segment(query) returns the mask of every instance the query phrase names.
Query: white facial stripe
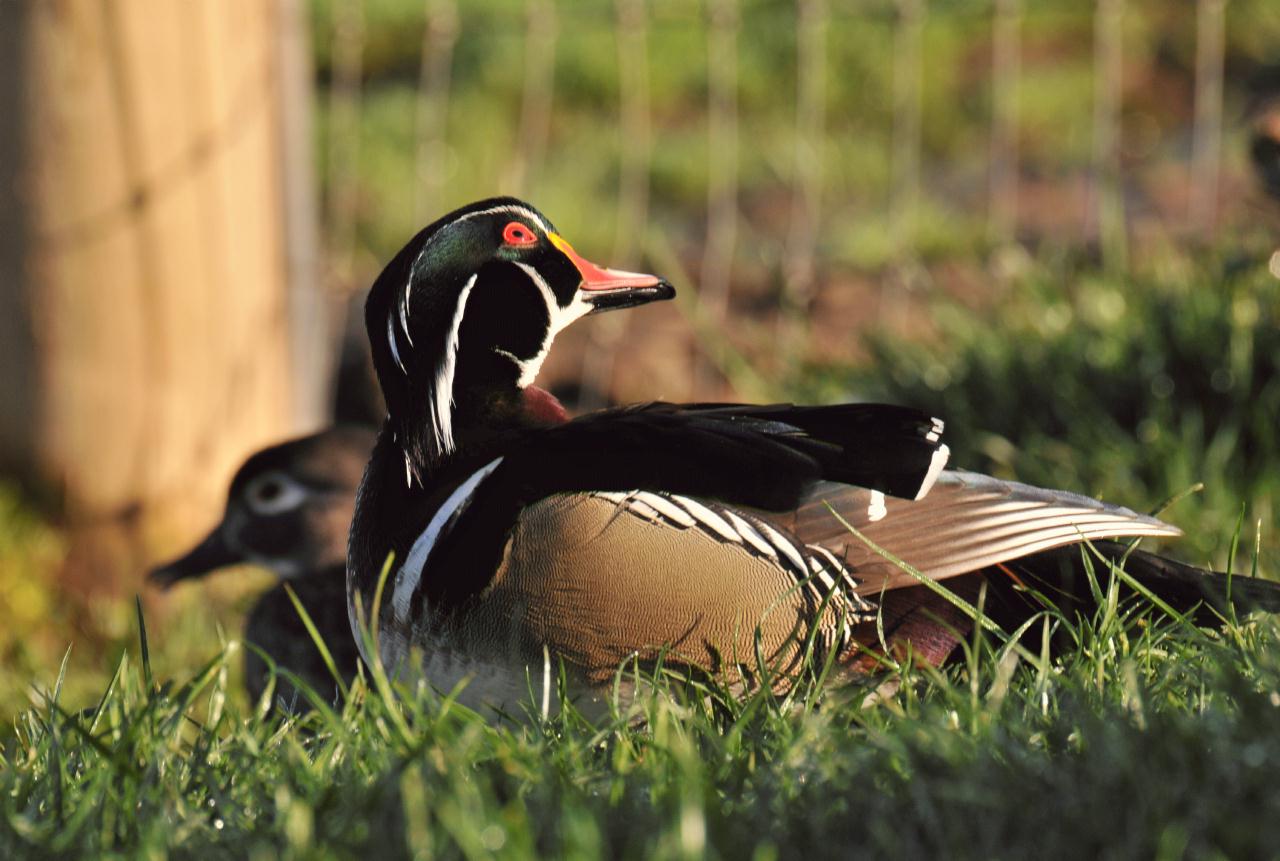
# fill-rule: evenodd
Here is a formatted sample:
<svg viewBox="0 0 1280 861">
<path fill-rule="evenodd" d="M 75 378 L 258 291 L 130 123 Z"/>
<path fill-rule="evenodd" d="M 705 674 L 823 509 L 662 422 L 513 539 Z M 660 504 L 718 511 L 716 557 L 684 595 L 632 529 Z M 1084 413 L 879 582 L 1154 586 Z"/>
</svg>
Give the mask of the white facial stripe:
<svg viewBox="0 0 1280 861">
<path fill-rule="evenodd" d="M 413 268 L 415 268 L 426 252 L 442 234 L 455 225 L 475 218 L 502 212 L 508 212 L 514 215 L 519 215 L 536 224 L 546 233 L 551 231 L 550 225 L 530 209 L 521 206 L 509 204 L 499 206 L 464 214 L 448 224 L 426 241 L 415 259 Z M 406 285 L 406 293 L 410 286 Z"/>
<path fill-rule="evenodd" d="M 423 570 L 432 550 L 437 543 L 442 533 L 467 507 L 481 482 L 499 466 L 504 458 L 498 457 L 471 475 L 452 492 L 432 517 L 427 526 L 414 542 L 397 574 L 395 587 L 392 598 L 392 606 L 397 620 L 405 622 L 408 618 L 413 596 L 419 584 Z"/>
<path fill-rule="evenodd" d="M 514 265 L 521 269 L 533 282 L 538 289 L 547 307 L 550 329 L 554 330 L 557 317 L 561 312 L 553 291 L 539 272 L 533 266 L 517 261 L 513 261 Z"/>
<path fill-rule="evenodd" d="M 409 326 L 409 296 L 412 279 L 410 278 L 406 282 L 399 307 L 399 316 L 401 327 L 411 348 L 414 345 Z"/>
<path fill-rule="evenodd" d="M 469 295 L 478 277 L 473 274 L 468 280 L 461 291 L 444 347 L 443 357 L 436 373 L 433 388 L 429 395 L 433 413 L 433 428 L 439 452 L 443 455 L 453 452 L 454 444 L 451 419 L 454 402 L 453 389 L 459 343 L 459 332 Z"/>
<path fill-rule="evenodd" d="M 508 204 L 465 214 L 444 227 L 441 234 L 452 225 L 478 217 L 503 212 L 509 212 L 523 217 L 541 227 L 544 232 L 551 232 L 551 227 L 547 222 L 531 210 L 521 206 Z M 415 346 L 410 330 L 409 321 L 409 303 L 413 280 L 412 275 L 406 280 L 397 310 L 400 325 L 410 348 Z M 393 315 L 388 314 L 388 342 L 395 361 L 402 371 L 407 374 L 398 349 L 398 342 L 394 332 Z M 440 234 L 440 232 L 426 241 L 416 257 L 411 270 L 414 269 Z M 444 451 L 452 450 L 452 438 L 450 430 L 447 435 L 450 448 Z M 455 324 L 458 320 L 458 312 L 455 316 Z"/>
<path fill-rule="evenodd" d="M 537 353 L 529 359 L 521 360 L 505 352 L 519 367 L 521 374 L 517 384 L 521 389 L 533 383 L 549 351 L 554 337 L 571 323 L 590 312 L 591 306 L 577 292 L 568 308 L 559 306 L 554 293 L 541 274 L 533 266 L 517 261 L 513 261 L 530 279 L 538 289 L 542 296 L 547 309 L 549 324 L 547 333 Z"/>
<path fill-rule="evenodd" d="M 545 232 L 551 232 L 551 227 L 547 222 L 531 210 L 525 207 L 513 204 L 504 204 L 498 206 L 465 214 L 454 220 L 451 225 L 463 222 L 474 218 L 501 212 L 508 212 L 522 216 L 538 225 Z"/>
<path fill-rule="evenodd" d="M 545 348 L 528 360 L 522 359 L 509 351 L 494 347 L 492 352 L 509 360 L 521 372 L 516 385 L 523 390 L 534 381 L 547 352 Z"/>
<path fill-rule="evenodd" d="M 541 274 L 534 267 L 516 260 L 514 264 L 527 274 L 538 288 L 547 306 L 550 324 L 549 335 L 553 337 L 573 322 L 591 311 L 592 307 L 582 296 L 580 292 L 576 292 L 569 306 L 563 308 L 559 306 L 554 293 Z"/>
<path fill-rule="evenodd" d="M 401 372 L 407 375 L 407 372 L 399 354 L 392 316 L 388 315 L 387 322 L 387 339 L 389 347 L 396 365 L 400 368 Z"/>
<path fill-rule="evenodd" d="M 474 273 L 462 288 L 446 340 L 444 352 L 429 394 L 436 445 L 441 455 L 447 455 L 455 449 L 452 428 L 452 409 L 455 403 L 453 388 L 459 340 L 459 331 L 467 299 L 477 277 Z M 544 296 L 552 326 L 551 332 L 534 358 L 526 361 L 516 360 L 521 373 L 519 385 L 524 387 L 532 383 L 549 349 L 551 337 L 570 322 L 590 310 L 590 306 L 576 297 L 571 309 L 577 313 L 566 318 L 567 309 L 560 309 L 544 279 L 531 267 L 521 266 L 532 277 Z M 408 374 L 400 355 L 393 319 L 396 315 L 410 347 L 415 346 L 409 330 L 409 301 L 413 280 L 411 276 L 406 282 L 397 310 L 388 315 L 387 339 L 394 360 L 401 371 Z M 465 214 L 446 226 L 445 230 L 458 223 L 479 217 L 504 212 L 521 217 L 538 226 L 545 232 L 552 230 L 545 220 L 528 208 L 511 204 L 505 204 Z M 415 259 L 414 269 L 440 234 L 425 243 Z"/>
</svg>

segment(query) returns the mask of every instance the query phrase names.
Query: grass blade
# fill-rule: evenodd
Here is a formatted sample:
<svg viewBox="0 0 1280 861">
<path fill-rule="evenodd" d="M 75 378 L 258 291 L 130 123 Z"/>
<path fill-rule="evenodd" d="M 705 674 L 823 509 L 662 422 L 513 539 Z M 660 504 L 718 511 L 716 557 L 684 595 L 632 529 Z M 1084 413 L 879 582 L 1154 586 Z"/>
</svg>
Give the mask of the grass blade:
<svg viewBox="0 0 1280 861">
<path fill-rule="evenodd" d="M 343 676 L 338 669 L 329 649 L 310 616 L 298 597 L 291 585 L 286 582 L 284 586 L 285 591 L 299 616 L 318 651 L 326 667 L 338 685 L 343 701 L 347 698 L 349 691 L 348 686 Z"/>
<path fill-rule="evenodd" d="M 144 613 L 139 595 L 135 595 L 135 604 L 139 635 L 141 660 L 145 684 L 149 692 L 154 691 L 155 687 L 150 658 L 150 653 Z"/>
</svg>

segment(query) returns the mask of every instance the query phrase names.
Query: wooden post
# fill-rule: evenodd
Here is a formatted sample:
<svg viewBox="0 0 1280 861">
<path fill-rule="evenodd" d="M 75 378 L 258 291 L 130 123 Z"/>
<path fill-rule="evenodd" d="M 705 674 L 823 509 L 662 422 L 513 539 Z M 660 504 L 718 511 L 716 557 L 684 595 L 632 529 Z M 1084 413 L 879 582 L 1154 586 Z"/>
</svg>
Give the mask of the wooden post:
<svg viewBox="0 0 1280 861">
<path fill-rule="evenodd" d="M 20 254 L 22 278 L 0 281 L 6 331 L 0 373 L 3 462 L 57 501 L 71 532 L 69 583 L 87 592 L 113 585 L 136 589 L 144 564 L 188 541 L 218 515 L 231 471 L 248 452 L 291 431 L 294 417 L 285 255 L 277 7 L 252 0 L 207 0 L 141 4 L 69 0 L 25 5 L 20 54 L 5 53 L 21 80 L 23 134 L 20 161 L 21 247 L 4 246 L 4 269 Z"/>
</svg>

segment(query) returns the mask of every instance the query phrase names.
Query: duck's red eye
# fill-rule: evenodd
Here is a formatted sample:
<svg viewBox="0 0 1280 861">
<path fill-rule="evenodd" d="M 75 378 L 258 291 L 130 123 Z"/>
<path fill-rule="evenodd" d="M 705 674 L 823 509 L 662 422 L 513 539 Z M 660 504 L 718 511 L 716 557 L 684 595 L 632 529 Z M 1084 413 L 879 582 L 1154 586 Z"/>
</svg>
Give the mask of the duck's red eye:
<svg viewBox="0 0 1280 861">
<path fill-rule="evenodd" d="M 537 242 L 537 237 L 529 227 L 517 221 L 513 221 L 506 225 L 503 232 L 503 239 L 506 244 L 516 246 L 530 245 Z"/>
</svg>

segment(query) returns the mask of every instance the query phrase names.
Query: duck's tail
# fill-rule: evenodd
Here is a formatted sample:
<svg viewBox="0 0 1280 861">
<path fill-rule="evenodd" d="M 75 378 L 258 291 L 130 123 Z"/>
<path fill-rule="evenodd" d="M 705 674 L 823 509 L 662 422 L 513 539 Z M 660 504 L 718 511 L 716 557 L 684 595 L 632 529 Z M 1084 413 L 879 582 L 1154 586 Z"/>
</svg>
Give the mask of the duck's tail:
<svg viewBox="0 0 1280 861">
<path fill-rule="evenodd" d="M 1096 607 L 1100 591 L 1105 590 L 1112 566 L 1118 569 L 1122 593 L 1142 593 L 1200 625 L 1211 626 L 1232 615 L 1242 616 L 1255 611 L 1280 612 L 1280 583 L 1236 574 L 1231 575 L 1201 568 L 1140 550 L 1131 550 L 1121 542 L 1097 541 L 1086 547 L 1076 544 L 1034 554 L 997 567 L 996 582 L 1003 573 L 1022 591 L 1034 588 L 1062 609 L 1076 608 L 1089 611 Z"/>
</svg>

